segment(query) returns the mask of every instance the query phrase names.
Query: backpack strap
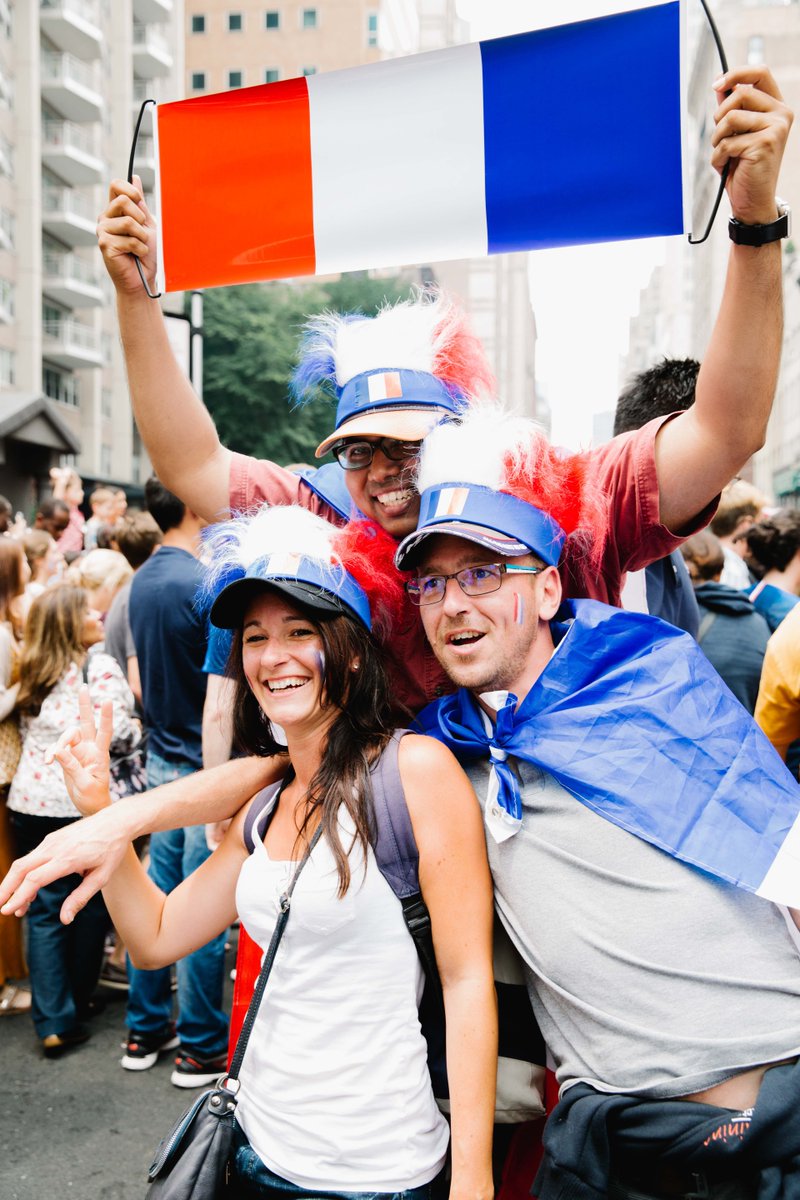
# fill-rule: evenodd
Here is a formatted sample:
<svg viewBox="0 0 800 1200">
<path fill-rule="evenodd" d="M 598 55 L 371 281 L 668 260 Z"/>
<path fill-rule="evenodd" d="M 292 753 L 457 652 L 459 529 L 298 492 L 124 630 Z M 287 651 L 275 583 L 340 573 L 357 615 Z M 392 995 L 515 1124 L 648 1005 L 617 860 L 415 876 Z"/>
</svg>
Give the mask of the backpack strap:
<svg viewBox="0 0 800 1200">
<path fill-rule="evenodd" d="M 378 868 L 401 903 L 405 923 L 414 942 L 429 985 L 439 993 L 441 988 L 432 939 L 430 916 L 420 889 L 419 876 L 419 856 L 399 770 L 399 742 L 410 730 L 400 728 L 394 732 L 384 752 L 372 770 L 373 803 L 375 820 L 375 837 L 373 848 Z"/>
<path fill-rule="evenodd" d="M 255 846 L 255 825 L 266 809 L 270 808 L 270 819 L 277 805 L 277 800 L 281 790 L 291 776 L 277 784 L 273 783 L 268 785 L 255 794 L 246 816 L 243 831 L 243 838 L 244 844 L 249 854 L 253 853 Z M 268 820 L 260 836 L 263 837 L 269 824 Z"/>
<path fill-rule="evenodd" d="M 711 627 L 714 623 L 718 615 L 717 612 L 707 611 L 701 621 L 698 629 L 697 640 L 698 644 L 702 644 Z"/>
</svg>

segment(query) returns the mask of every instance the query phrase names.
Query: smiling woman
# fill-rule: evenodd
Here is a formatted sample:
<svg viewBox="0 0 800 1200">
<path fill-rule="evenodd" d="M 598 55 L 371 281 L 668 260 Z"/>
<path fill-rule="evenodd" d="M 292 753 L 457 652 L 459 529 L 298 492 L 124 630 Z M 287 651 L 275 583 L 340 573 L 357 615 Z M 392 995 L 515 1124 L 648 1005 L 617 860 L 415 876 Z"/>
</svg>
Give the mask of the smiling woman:
<svg viewBox="0 0 800 1200">
<path fill-rule="evenodd" d="M 400 578 L 390 570 L 395 543 L 369 523 L 339 531 L 305 510 L 276 507 L 213 529 L 209 535 L 211 621 L 234 632 L 229 668 L 234 680 L 234 736 L 249 754 L 288 753 L 286 775 L 241 810 L 215 854 L 167 897 L 150 884 L 132 850 L 103 892 L 135 964 L 152 968 L 179 958 L 224 929 L 237 914 L 260 947 L 268 946 L 289 880 L 293 879 L 290 935 L 281 943 L 242 1063 L 231 1170 L 237 1197 L 399 1197 L 426 1200 L 440 1194 L 450 1130 L 436 1106 L 418 1010 L 424 973 L 398 897 L 373 846 L 380 834 L 375 794 L 406 806 L 443 994 L 447 1022 L 448 1074 L 452 1118 L 451 1199 L 491 1200 L 491 1145 L 496 1054 L 496 1021 L 491 959 L 492 897 L 480 813 L 469 783 L 449 751 L 429 739 L 393 729 L 390 693 L 373 629 L 401 598 Z M 87 810 L 108 804 L 104 748 L 110 731 L 107 715 L 96 739 L 90 719 L 55 752 L 74 794 Z M 273 723 L 281 725 L 286 749 L 274 737 Z"/>
</svg>

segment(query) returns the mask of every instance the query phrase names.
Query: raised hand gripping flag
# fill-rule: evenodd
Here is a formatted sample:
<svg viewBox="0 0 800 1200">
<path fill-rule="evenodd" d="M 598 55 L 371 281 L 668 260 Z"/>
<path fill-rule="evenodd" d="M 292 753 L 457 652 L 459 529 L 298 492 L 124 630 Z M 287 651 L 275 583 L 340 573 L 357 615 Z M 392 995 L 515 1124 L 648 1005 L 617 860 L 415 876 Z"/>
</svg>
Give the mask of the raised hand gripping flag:
<svg viewBox="0 0 800 1200">
<path fill-rule="evenodd" d="M 537 248 L 682 233 L 687 224 L 684 178 L 682 79 L 683 17 L 681 0 L 673 0 L 610 16 L 325 74 L 158 105 L 155 115 L 159 225 L 159 291 L 392 266 Z"/>
</svg>

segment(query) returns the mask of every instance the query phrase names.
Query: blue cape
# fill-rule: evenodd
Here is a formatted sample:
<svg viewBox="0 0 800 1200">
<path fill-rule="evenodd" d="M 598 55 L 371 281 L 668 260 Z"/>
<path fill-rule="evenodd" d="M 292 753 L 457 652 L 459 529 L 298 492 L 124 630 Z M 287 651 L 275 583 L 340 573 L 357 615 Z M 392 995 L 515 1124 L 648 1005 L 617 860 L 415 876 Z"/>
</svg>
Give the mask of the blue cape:
<svg viewBox="0 0 800 1200">
<path fill-rule="evenodd" d="M 729 691 L 691 636 L 651 616 L 621 611 L 591 600 L 565 602 L 552 629 L 559 648 L 520 705 L 513 695 L 497 715 L 493 738 L 487 734 L 477 700 L 464 688 L 426 707 L 417 719 L 417 728 L 445 743 L 460 759 L 490 756 L 493 747 L 539 766 L 591 810 L 675 857 L 721 879 L 784 904 L 800 906 L 800 869 L 787 871 L 795 881 L 778 889 L 760 887 L 800 813 L 800 788 L 750 716 Z M 499 802 L 510 813 L 521 811 L 515 774 L 499 765 Z"/>
</svg>

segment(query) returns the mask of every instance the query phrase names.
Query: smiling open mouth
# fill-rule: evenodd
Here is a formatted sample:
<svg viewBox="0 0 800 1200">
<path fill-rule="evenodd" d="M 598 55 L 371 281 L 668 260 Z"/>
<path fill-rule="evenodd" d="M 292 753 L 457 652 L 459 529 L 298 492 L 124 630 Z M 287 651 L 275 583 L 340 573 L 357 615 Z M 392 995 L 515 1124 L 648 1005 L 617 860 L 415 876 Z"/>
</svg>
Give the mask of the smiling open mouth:
<svg viewBox="0 0 800 1200">
<path fill-rule="evenodd" d="M 308 683 L 308 679 L 297 677 L 292 677 L 273 681 L 267 681 L 268 690 L 272 693 L 296 689 L 301 687 Z"/>
<path fill-rule="evenodd" d="M 473 631 L 464 631 L 456 633 L 447 636 L 446 643 L 450 645 L 461 646 L 465 646 L 473 644 L 485 637 L 484 633 Z"/>
<path fill-rule="evenodd" d="M 415 494 L 413 489 L 408 488 L 376 495 L 374 498 L 377 502 L 385 506 L 395 506 L 409 502 Z"/>
</svg>

